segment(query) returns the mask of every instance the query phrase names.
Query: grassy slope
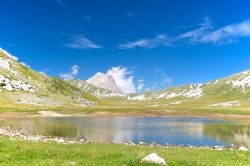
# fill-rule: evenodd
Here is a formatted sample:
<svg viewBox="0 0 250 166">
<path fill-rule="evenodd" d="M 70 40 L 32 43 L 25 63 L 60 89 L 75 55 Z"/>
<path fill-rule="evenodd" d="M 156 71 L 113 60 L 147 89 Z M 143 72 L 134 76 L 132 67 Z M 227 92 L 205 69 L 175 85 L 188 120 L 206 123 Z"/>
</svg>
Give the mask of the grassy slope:
<svg viewBox="0 0 250 166">
<path fill-rule="evenodd" d="M 38 88 L 41 92 L 32 93 L 23 91 L 1 92 L 0 101 L 0 111 L 6 111 L 15 109 L 19 111 L 24 109 L 31 110 L 51 108 L 55 108 L 54 104 L 45 104 L 41 106 L 37 105 L 19 104 L 15 104 L 11 96 L 16 95 L 14 96 L 28 95 L 32 96 L 33 95 L 44 97 L 50 97 L 57 101 L 61 101 L 65 107 L 79 104 L 76 100 L 71 98 L 75 97 L 82 98 L 89 101 L 93 101 L 98 103 L 100 100 L 93 96 L 89 93 L 83 92 L 74 86 L 60 79 L 54 77 L 50 77 L 44 74 L 35 71 L 25 66 L 14 60 L 10 60 L 11 67 L 20 74 L 16 75 L 8 70 L 0 68 L 0 75 L 5 76 L 14 80 L 21 80 L 26 83 L 30 84 Z M 4 53 L 0 51 L 0 58 L 9 59 Z"/>
<path fill-rule="evenodd" d="M 0 140 L 0 165 L 16 165 L 20 166 L 25 165 L 33 165 L 31 166 L 40 165 L 73 165 L 74 162 L 77 165 L 86 165 L 91 166 L 95 165 L 108 166 L 121 166 L 151 165 L 149 164 L 141 164 L 140 160 L 148 154 L 155 152 L 159 155 L 167 160 L 170 166 L 195 166 L 201 165 L 212 166 L 216 165 L 221 166 L 227 165 L 234 166 L 245 166 L 250 165 L 250 152 L 230 151 L 229 150 L 223 151 L 219 151 L 207 149 L 196 149 L 176 148 L 154 147 L 155 148 L 140 146 L 110 145 L 102 144 L 67 145 L 52 143 L 38 143 L 15 140 L 11 140 L 1 137 Z"/>
<path fill-rule="evenodd" d="M 119 107 L 124 107 L 132 109 L 133 108 L 137 109 L 152 110 L 174 110 L 173 115 L 188 114 L 201 114 L 205 113 L 212 114 L 236 114 L 245 115 L 250 114 L 250 88 L 243 89 L 237 88 L 233 88 L 232 85 L 227 84 L 227 81 L 238 79 L 246 77 L 249 73 L 246 75 L 240 73 L 229 77 L 218 80 L 217 83 L 211 82 L 202 86 L 203 91 L 206 95 L 196 99 L 188 99 L 182 96 L 180 96 L 168 99 L 154 99 L 147 101 L 137 102 L 139 101 L 131 101 L 127 102 L 123 100 L 114 102 L 110 101 L 110 102 Z M 156 92 L 151 92 L 145 93 L 146 96 L 150 96 L 156 94 L 160 94 L 166 92 L 171 93 L 175 92 L 179 92 L 189 88 L 189 84 L 185 86 L 173 87 L 168 89 Z M 238 101 L 242 104 L 240 106 L 224 107 L 221 106 L 213 107 L 212 104 L 219 103 L 229 102 L 231 101 Z M 180 104 L 170 104 L 177 101 L 184 101 Z"/>
<path fill-rule="evenodd" d="M 100 111 L 111 112 L 141 112 L 149 110 L 163 111 L 168 109 L 175 110 L 171 115 L 190 114 L 214 113 L 227 114 L 250 114 L 250 104 L 249 99 L 250 95 L 249 92 L 243 93 L 234 89 L 229 85 L 224 85 L 227 80 L 241 77 L 237 74 L 230 77 L 219 80 L 217 84 L 209 84 L 204 86 L 204 91 L 207 95 L 197 99 L 187 99 L 181 96 L 169 99 L 153 99 L 149 101 L 137 102 L 139 101 L 128 101 L 123 98 L 115 97 L 104 99 L 99 99 L 90 94 L 98 90 L 101 92 L 105 92 L 105 90 L 88 85 L 86 92 L 81 92 L 80 89 L 68 83 L 57 78 L 50 77 L 34 71 L 18 63 L 12 63 L 13 67 L 23 75 L 30 77 L 31 79 L 24 78 L 27 82 L 40 88 L 41 90 L 44 88 L 48 90 L 42 94 L 36 93 L 36 95 L 49 96 L 64 103 L 64 105 L 59 107 L 52 104 L 48 104 L 40 106 L 39 105 L 17 104 L 13 103 L 11 98 L 9 98 L 10 94 L 1 92 L 0 101 L 0 112 L 17 111 L 26 111 L 32 112 L 43 109 L 44 110 L 62 110 L 66 112 L 96 112 Z M 70 98 L 73 96 L 81 97 L 90 101 L 95 101 L 98 106 L 84 107 L 77 106 L 76 102 Z M 242 105 L 238 107 L 230 107 L 226 108 L 220 107 L 212 107 L 208 105 L 216 103 L 228 101 L 234 101 L 236 100 L 241 100 Z M 182 91 L 189 88 L 189 84 L 185 86 L 173 87 L 168 89 L 156 92 L 149 92 L 145 93 L 146 97 L 156 93 L 169 92 L 169 93 Z M 16 79 L 13 74 L 5 70 L 0 70 L 0 74 L 7 74 Z M 177 101 L 184 101 L 183 103 L 176 105 L 170 104 Z M 8 92 L 11 93 L 16 93 L 17 96 L 22 93 L 27 94 L 29 92 Z M 80 81 L 83 87 L 85 86 L 84 81 Z M 80 80 L 76 81 L 73 83 L 78 84 Z M 0 56 L 5 56 L 1 53 L 0 51 Z"/>
</svg>

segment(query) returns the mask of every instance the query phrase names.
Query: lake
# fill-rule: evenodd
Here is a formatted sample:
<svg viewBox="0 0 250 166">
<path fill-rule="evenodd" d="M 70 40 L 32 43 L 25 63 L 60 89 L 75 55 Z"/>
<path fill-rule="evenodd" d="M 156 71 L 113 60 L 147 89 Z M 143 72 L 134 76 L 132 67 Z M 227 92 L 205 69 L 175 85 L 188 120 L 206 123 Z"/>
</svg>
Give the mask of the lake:
<svg viewBox="0 0 250 166">
<path fill-rule="evenodd" d="M 83 139 L 93 141 L 99 143 L 120 143 L 129 142 L 138 143 L 142 141 L 148 143 L 150 143 L 154 141 L 162 145 L 168 143 L 172 145 L 178 145 L 209 146 L 221 145 L 226 146 L 233 144 L 239 146 L 241 145 L 250 147 L 250 124 L 248 123 L 229 121 L 218 120 L 203 118 L 184 118 L 162 117 L 50 117 L 52 118 L 44 117 L 38 117 L 32 118 L 9 119 L 0 121 L 0 126 L 8 126 L 14 129 L 20 129 L 27 133 L 38 134 L 49 136 L 56 136 L 73 138 L 77 137 Z"/>
</svg>

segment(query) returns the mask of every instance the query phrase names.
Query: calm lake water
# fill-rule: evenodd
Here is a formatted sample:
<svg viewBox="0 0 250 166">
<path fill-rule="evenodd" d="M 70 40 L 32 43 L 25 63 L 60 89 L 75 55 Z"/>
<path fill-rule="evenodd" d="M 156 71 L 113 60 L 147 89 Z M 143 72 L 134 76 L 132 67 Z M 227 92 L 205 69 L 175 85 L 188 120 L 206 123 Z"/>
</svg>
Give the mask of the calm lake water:
<svg viewBox="0 0 250 166">
<path fill-rule="evenodd" d="M 97 142 L 112 143 L 131 142 L 138 143 L 141 141 L 148 143 L 154 141 L 162 145 L 168 143 L 174 145 L 178 145 L 182 144 L 186 145 L 203 146 L 225 145 L 225 146 L 233 144 L 238 146 L 242 145 L 250 147 L 250 124 L 248 123 L 224 121 L 220 120 L 214 120 L 203 118 L 181 118 L 159 117 L 71 117 L 49 118 L 44 118 L 40 117 L 38 118 L 26 118 L 0 121 L 0 126 L 9 126 L 16 129 L 20 128 L 26 132 L 50 136 L 75 137 Z"/>
</svg>

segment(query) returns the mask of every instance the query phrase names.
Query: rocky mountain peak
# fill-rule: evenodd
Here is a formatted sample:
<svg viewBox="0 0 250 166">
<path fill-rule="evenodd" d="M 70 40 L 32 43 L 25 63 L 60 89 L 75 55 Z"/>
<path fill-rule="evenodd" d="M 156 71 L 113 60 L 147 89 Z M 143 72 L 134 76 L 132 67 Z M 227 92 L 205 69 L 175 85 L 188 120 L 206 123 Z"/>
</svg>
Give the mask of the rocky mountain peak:
<svg viewBox="0 0 250 166">
<path fill-rule="evenodd" d="M 103 73 L 99 72 L 97 72 L 94 76 L 88 79 L 87 82 L 97 87 L 109 90 L 115 93 L 122 93 L 121 91 L 115 82 L 114 78 L 111 76 L 109 76 Z"/>
</svg>

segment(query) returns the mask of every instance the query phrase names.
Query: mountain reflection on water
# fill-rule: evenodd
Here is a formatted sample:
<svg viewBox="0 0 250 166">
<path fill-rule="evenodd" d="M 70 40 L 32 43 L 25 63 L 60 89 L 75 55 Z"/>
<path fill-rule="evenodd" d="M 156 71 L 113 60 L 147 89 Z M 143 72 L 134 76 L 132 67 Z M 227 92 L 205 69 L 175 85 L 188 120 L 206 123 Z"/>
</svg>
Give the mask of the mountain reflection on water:
<svg viewBox="0 0 250 166">
<path fill-rule="evenodd" d="M 52 136 L 70 137 L 71 138 L 77 137 L 96 142 L 113 143 L 133 142 L 136 143 L 143 141 L 147 143 L 154 141 L 162 145 L 166 143 L 174 145 L 185 144 L 183 145 L 206 146 L 223 145 L 227 146 L 232 144 L 237 145 L 242 145 L 250 147 L 250 124 L 245 124 L 216 120 L 211 120 L 204 118 L 187 118 L 155 117 L 71 117 L 49 118 L 44 118 L 40 117 L 38 118 L 31 118 L 19 119 L 0 121 L 1 126 L 9 126 L 16 129 L 21 129 L 26 132 L 31 133 L 35 133 L 43 135 Z"/>
<path fill-rule="evenodd" d="M 222 124 L 224 125 L 218 124 L 204 124 L 203 127 L 204 134 L 214 139 L 230 144 L 248 146 L 246 147 L 250 147 L 250 125 L 240 124 Z"/>
</svg>

